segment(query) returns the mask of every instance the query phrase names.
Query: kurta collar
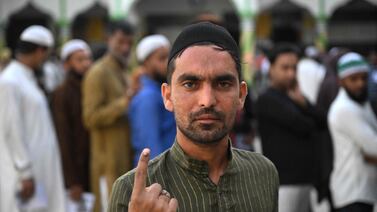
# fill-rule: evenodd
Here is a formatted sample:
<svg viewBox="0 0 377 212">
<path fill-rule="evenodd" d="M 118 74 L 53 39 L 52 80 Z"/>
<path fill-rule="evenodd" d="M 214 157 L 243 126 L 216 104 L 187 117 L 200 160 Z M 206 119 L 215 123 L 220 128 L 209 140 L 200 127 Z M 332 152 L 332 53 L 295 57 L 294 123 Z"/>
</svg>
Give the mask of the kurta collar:
<svg viewBox="0 0 377 212">
<path fill-rule="evenodd" d="M 176 140 L 170 150 L 172 159 L 180 166 L 185 169 L 193 172 L 197 174 L 202 175 L 207 177 L 209 173 L 208 166 L 208 165 L 205 161 L 201 161 L 190 157 L 186 154 L 178 143 Z M 235 163 L 233 150 L 230 139 L 229 138 L 228 145 L 228 153 L 229 159 L 228 166 L 225 171 L 224 175 L 228 174 L 232 174 L 236 173 L 237 169 L 236 170 L 237 166 Z"/>
</svg>

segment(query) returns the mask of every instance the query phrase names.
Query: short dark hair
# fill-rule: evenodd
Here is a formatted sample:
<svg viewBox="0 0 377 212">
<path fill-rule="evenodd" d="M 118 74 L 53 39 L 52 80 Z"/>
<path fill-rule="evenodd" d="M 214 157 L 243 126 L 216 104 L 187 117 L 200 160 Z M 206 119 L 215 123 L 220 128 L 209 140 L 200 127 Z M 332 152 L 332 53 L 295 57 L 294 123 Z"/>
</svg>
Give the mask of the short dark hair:
<svg viewBox="0 0 377 212">
<path fill-rule="evenodd" d="M 268 56 L 269 61 L 271 65 L 275 63 L 278 57 L 282 54 L 288 53 L 292 53 L 297 55 L 297 57 L 300 57 L 300 51 L 298 47 L 293 44 L 289 43 L 278 43 L 275 48 L 274 47 Z"/>
<path fill-rule="evenodd" d="M 113 34 L 117 31 L 122 31 L 124 34 L 129 35 L 133 35 L 134 33 L 134 28 L 129 22 L 122 20 L 123 21 L 116 20 L 118 21 L 112 21 L 108 24 L 107 29 L 108 36 Z"/>
<path fill-rule="evenodd" d="M 39 48 L 41 48 L 47 50 L 48 48 L 49 47 L 39 45 L 34 43 L 19 40 L 16 47 L 16 52 L 18 53 L 25 54 L 29 54 L 34 52 Z"/>
<path fill-rule="evenodd" d="M 217 50 L 221 51 L 225 51 L 229 53 L 234 61 L 236 65 L 236 68 L 239 79 L 239 81 L 242 81 L 241 67 L 241 63 L 236 53 L 218 44 L 215 44 L 211 42 L 200 42 L 188 46 L 180 51 L 172 58 L 168 64 L 167 69 L 167 83 L 170 84 L 171 82 L 172 76 L 175 69 L 175 60 L 182 55 L 183 52 L 188 48 L 194 46 L 207 46 L 214 45 L 219 48 L 214 48 Z"/>
</svg>

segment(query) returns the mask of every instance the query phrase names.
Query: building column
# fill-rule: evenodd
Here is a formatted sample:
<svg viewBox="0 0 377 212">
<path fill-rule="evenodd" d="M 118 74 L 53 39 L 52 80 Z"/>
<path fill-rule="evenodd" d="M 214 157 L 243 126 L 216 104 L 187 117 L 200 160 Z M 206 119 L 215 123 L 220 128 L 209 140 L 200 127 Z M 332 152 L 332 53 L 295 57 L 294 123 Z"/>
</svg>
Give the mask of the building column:
<svg viewBox="0 0 377 212">
<path fill-rule="evenodd" d="M 250 85 L 251 85 L 254 71 L 254 67 L 253 60 L 254 62 L 255 42 L 255 20 L 254 15 L 250 14 L 246 14 L 248 15 L 241 15 L 241 31 L 240 44 L 242 56 L 241 59 L 242 59 L 241 63 L 243 79 Z"/>
<path fill-rule="evenodd" d="M 240 21 L 240 37 L 241 59 L 242 75 L 244 80 L 251 86 L 253 75 L 253 66 L 255 46 L 255 13 L 257 5 L 257 1 L 253 0 L 233 0 L 234 5 L 235 4 Z"/>
<path fill-rule="evenodd" d="M 318 13 L 316 19 L 317 19 L 316 23 L 317 33 L 317 37 L 315 43 L 320 52 L 324 52 L 327 50 L 328 40 L 327 23 L 328 17 L 325 10 L 325 4 L 326 0 L 318 0 Z"/>
<path fill-rule="evenodd" d="M 69 24 L 67 16 L 67 0 L 59 0 L 59 13 L 58 24 L 60 32 L 59 40 L 57 41 L 55 45 L 57 46 L 61 46 L 64 43 L 69 39 Z"/>
<path fill-rule="evenodd" d="M 129 11 L 134 2 L 136 2 L 136 0 L 110 0 L 110 6 L 109 8 L 110 18 L 114 20 L 121 20 L 126 18 L 129 13 Z"/>
</svg>

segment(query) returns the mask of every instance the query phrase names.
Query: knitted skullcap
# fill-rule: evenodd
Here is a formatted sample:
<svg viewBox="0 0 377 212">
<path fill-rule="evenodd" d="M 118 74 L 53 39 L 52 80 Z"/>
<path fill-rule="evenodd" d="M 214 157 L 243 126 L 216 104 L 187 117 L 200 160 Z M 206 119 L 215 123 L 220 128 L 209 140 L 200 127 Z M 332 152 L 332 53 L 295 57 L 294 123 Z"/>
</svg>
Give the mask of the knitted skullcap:
<svg viewBox="0 0 377 212">
<path fill-rule="evenodd" d="M 239 49 L 237 43 L 226 29 L 218 25 L 213 24 L 209 22 L 201 22 L 186 26 L 178 36 L 172 46 L 169 56 L 168 63 L 180 52 L 188 47 L 198 43 L 207 42 L 212 43 L 221 47 L 233 53 L 235 57 L 239 60 Z"/>
<path fill-rule="evenodd" d="M 367 63 L 363 58 L 362 56 L 356 53 L 352 52 L 346 54 L 339 58 L 337 66 L 338 70 L 338 75 L 340 79 L 342 79 L 356 73 L 364 72 L 368 72 L 369 71 L 369 67 Z"/>
</svg>

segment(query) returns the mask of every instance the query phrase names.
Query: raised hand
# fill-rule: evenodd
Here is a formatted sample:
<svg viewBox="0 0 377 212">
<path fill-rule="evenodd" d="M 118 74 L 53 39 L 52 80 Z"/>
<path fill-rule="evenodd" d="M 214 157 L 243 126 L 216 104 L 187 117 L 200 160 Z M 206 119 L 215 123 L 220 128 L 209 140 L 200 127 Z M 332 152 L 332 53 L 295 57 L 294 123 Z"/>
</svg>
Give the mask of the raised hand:
<svg viewBox="0 0 377 212">
<path fill-rule="evenodd" d="M 134 185 L 128 210 L 131 212 L 143 212 L 147 211 L 156 212 L 175 212 L 178 207 L 178 203 L 175 198 L 171 198 L 169 193 L 165 189 L 164 191 L 159 183 L 155 183 L 148 187 L 146 187 L 147 173 L 148 163 L 149 159 L 150 151 L 149 149 L 144 149 L 141 154 L 136 170 L 134 182 Z"/>
<path fill-rule="evenodd" d="M 288 96 L 295 102 L 301 106 L 304 107 L 306 107 L 306 100 L 299 87 L 297 83 L 288 91 Z"/>
</svg>

